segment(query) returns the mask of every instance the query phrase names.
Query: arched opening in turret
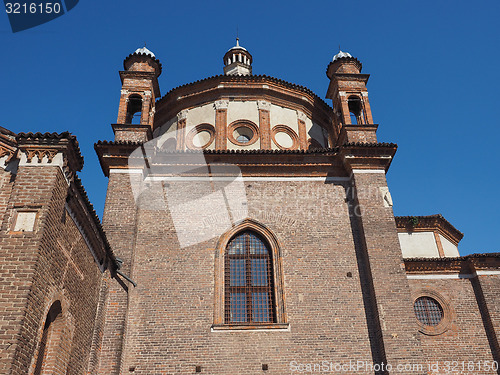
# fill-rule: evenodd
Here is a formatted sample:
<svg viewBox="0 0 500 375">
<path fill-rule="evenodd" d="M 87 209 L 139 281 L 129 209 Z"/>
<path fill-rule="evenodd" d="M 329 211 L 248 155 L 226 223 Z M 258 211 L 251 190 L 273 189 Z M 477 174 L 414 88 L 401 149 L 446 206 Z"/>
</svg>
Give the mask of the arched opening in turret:
<svg viewBox="0 0 500 375">
<path fill-rule="evenodd" d="M 348 106 L 350 114 L 351 124 L 363 124 L 363 120 L 362 116 L 363 112 L 362 107 L 362 103 L 360 98 L 356 96 L 353 95 L 348 98 Z"/>
<path fill-rule="evenodd" d="M 125 123 L 130 124 L 141 124 L 142 108 L 142 96 L 135 94 L 130 96 L 129 95 L 128 100 L 126 118 Z"/>
</svg>

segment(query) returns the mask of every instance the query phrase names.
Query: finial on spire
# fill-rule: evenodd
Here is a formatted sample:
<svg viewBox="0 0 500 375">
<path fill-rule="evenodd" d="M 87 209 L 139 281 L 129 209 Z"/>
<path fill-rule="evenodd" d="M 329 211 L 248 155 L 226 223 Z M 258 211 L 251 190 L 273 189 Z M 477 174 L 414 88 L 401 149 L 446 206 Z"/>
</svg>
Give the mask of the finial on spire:
<svg viewBox="0 0 500 375">
<path fill-rule="evenodd" d="M 146 42 L 144 42 L 144 47 L 146 47 Z"/>
</svg>

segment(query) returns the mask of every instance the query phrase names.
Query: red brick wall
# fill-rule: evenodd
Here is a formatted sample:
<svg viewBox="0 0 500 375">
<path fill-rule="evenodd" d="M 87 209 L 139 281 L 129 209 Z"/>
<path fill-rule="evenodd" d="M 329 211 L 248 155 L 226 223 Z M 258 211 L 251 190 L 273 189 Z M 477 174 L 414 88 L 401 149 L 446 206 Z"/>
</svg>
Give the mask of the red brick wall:
<svg viewBox="0 0 500 375">
<path fill-rule="evenodd" d="M 417 359 L 423 359 L 423 353 L 419 341 L 412 332 L 406 328 L 414 321 L 409 286 L 407 281 L 393 213 L 391 207 L 384 207 L 382 195 L 379 188 L 387 186 L 384 173 L 371 173 L 370 169 L 362 172 L 355 172 L 353 177 L 355 186 L 353 203 L 355 207 L 354 214 L 358 218 L 361 243 L 361 252 L 360 261 L 365 263 L 363 266 L 367 274 L 366 278 L 367 288 L 371 290 L 369 311 L 374 317 L 374 325 L 379 325 L 373 333 L 379 339 L 379 347 L 383 346 L 380 357 L 395 366 L 403 360 L 407 362 L 418 362 Z"/>
<path fill-rule="evenodd" d="M 7 348 L 8 355 L 2 358 L 0 365 L 0 373 L 27 374 L 34 362 L 47 313 L 54 300 L 61 300 L 64 322 L 64 333 L 60 333 L 62 340 L 57 348 L 58 360 L 56 374 L 82 374 L 86 371 L 93 330 L 101 274 L 77 227 L 66 211 L 65 206 L 68 186 L 59 167 L 37 167 L 20 167 L 15 180 L 6 215 L 3 217 L 2 228 L 0 235 L 0 277 L 3 281 L 0 291 L 1 308 L 0 331 L 5 333 L 0 340 L 0 345 Z M 10 233 L 15 207 L 26 207 L 38 209 L 38 220 L 35 233 Z"/>
<path fill-rule="evenodd" d="M 355 359 L 371 362 L 372 358 L 357 263 L 344 186 L 317 182 L 253 182 L 246 183 L 249 216 L 265 225 L 275 234 L 282 246 L 287 316 L 290 323 L 290 332 L 269 331 L 261 332 L 210 332 L 214 317 L 214 270 L 216 239 L 180 249 L 169 210 L 154 210 L 162 206 L 162 190 L 157 186 L 145 197 L 137 218 L 137 234 L 131 277 L 138 283 L 138 287 L 130 290 L 122 371 L 135 368 L 134 374 L 171 373 L 193 373 L 196 365 L 201 365 L 203 373 L 218 374 L 261 373 L 263 364 L 269 364 L 269 374 L 289 374 L 291 360 L 299 363 L 344 362 Z M 173 200 L 182 199 L 187 188 L 195 195 L 203 196 L 203 191 L 193 184 L 170 183 L 169 191 Z M 112 177 L 108 194 L 109 204 L 124 195 L 125 175 Z M 118 228 L 116 221 L 111 222 L 110 211 L 105 221 L 110 239 L 118 243 L 134 243 L 124 232 L 119 236 L 110 232 L 111 228 Z M 129 218 L 124 211 L 113 220 L 128 222 Z M 194 205 L 186 220 L 200 208 Z"/>
<path fill-rule="evenodd" d="M 103 219 L 103 226 L 115 255 L 124 261 L 121 271 L 125 274 L 130 274 L 132 251 L 135 243 L 136 223 L 136 208 L 130 185 L 130 178 L 129 174 L 110 173 L 108 188 Z M 108 288 L 105 307 L 105 320 L 102 338 L 102 348 L 99 354 L 99 363 L 97 373 L 108 375 L 118 374 L 119 372 L 128 301 L 127 293 L 114 279 L 103 285 Z"/>
<path fill-rule="evenodd" d="M 486 361 L 493 361 L 492 353 L 485 330 L 484 324 L 479 310 L 475 291 L 471 283 L 472 279 L 417 279 L 409 281 L 412 292 L 416 297 L 422 289 L 433 290 L 441 295 L 450 308 L 451 314 L 449 328 L 441 334 L 435 335 L 430 335 L 418 332 L 419 328 L 415 316 L 409 328 L 420 337 L 423 349 L 429 362 L 439 361 L 443 367 L 445 361 L 471 362 Z M 467 371 L 463 373 L 486 374 L 494 374 L 498 372 L 480 370 L 477 364 L 472 371 Z"/>
</svg>

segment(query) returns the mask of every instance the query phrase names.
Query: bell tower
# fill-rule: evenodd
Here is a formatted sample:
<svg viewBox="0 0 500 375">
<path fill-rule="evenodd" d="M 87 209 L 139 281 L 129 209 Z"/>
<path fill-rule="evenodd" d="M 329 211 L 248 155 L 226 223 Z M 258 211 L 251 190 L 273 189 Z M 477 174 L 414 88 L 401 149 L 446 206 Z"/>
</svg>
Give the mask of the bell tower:
<svg viewBox="0 0 500 375">
<path fill-rule="evenodd" d="M 334 120 L 338 134 L 338 145 L 355 142 L 377 142 L 376 135 L 377 125 L 373 124 L 373 120 L 368 98 L 368 91 L 366 87 L 369 78 L 369 74 L 361 74 L 362 66 L 361 62 L 350 54 L 346 52 L 339 51 L 333 58 L 327 68 L 327 75 L 330 81 L 326 97 L 332 100 L 335 116 Z"/>
<path fill-rule="evenodd" d="M 161 64 L 152 52 L 145 47 L 138 49 L 124 60 L 124 71 L 120 71 L 120 76 L 122 84 L 117 123 L 112 125 L 115 135 L 115 140 L 142 141 L 146 141 L 151 139 L 155 110 L 155 101 L 160 95 L 160 91 L 158 82 L 158 78 L 162 70 Z"/>
</svg>

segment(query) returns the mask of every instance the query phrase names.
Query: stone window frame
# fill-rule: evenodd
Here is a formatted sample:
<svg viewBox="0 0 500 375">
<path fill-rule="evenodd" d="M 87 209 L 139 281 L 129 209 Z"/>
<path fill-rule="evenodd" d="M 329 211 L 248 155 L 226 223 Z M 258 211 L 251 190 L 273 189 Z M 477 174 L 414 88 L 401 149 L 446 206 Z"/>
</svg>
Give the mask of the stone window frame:
<svg viewBox="0 0 500 375">
<path fill-rule="evenodd" d="M 276 237 L 267 227 L 260 223 L 251 219 L 245 219 L 225 233 L 219 239 L 215 251 L 215 284 L 214 321 L 212 327 L 212 331 L 234 330 L 273 330 L 275 329 L 288 330 L 289 326 L 285 309 L 285 302 L 281 247 Z M 250 323 L 225 323 L 224 319 L 225 307 L 225 290 L 224 286 L 225 270 L 225 256 L 226 248 L 231 239 L 245 231 L 252 231 L 258 234 L 266 241 L 270 251 L 272 263 L 274 287 L 274 307 L 276 314 L 276 322 L 272 323 L 265 322 L 261 323 L 252 322 Z"/>
<path fill-rule="evenodd" d="M 30 236 L 36 234 L 38 230 L 38 226 L 40 218 L 40 207 L 28 207 L 22 206 L 20 207 L 15 207 L 12 217 L 12 221 L 10 227 L 9 234 L 18 235 L 26 235 Z M 14 230 L 17 222 L 18 216 L 21 213 L 35 213 L 35 219 L 33 227 L 33 230 L 27 231 L 18 231 Z"/>
<path fill-rule="evenodd" d="M 215 127 L 208 123 L 203 123 L 197 125 L 190 130 L 186 136 L 186 144 L 189 149 L 197 150 L 201 150 L 205 149 L 210 146 L 213 142 L 215 138 Z M 209 141 L 204 145 L 200 147 L 194 145 L 193 140 L 195 136 L 199 133 L 205 131 L 209 133 L 210 137 Z"/>
<path fill-rule="evenodd" d="M 260 133 L 259 128 L 256 124 L 249 120 L 240 119 L 235 121 L 228 125 L 227 132 L 227 137 L 230 142 L 236 145 L 241 146 L 248 146 L 253 144 L 257 142 L 260 137 Z M 233 134 L 236 129 L 241 127 L 245 127 L 250 129 L 253 133 L 253 137 L 247 142 L 241 142 L 234 138 Z"/>
<path fill-rule="evenodd" d="M 274 126 L 271 132 L 272 139 L 275 145 L 281 150 L 294 150 L 298 149 L 299 145 L 299 138 L 297 134 L 293 129 L 288 126 L 281 124 Z M 289 135 L 292 140 L 292 146 L 287 148 L 282 146 L 277 142 L 275 137 L 277 133 L 279 133 L 282 132 L 288 135 Z"/>
<path fill-rule="evenodd" d="M 434 289 L 426 288 L 422 288 L 412 294 L 412 306 L 413 312 L 418 328 L 419 332 L 429 336 L 435 336 L 440 335 L 446 332 L 450 327 L 453 320 L 454 313 L 449 302 L 447 298 L 446 298 Z M 417 299 L 423 297 L 428 297 L 433 299 L 437 301 L 440 305 L 443 311 L 443 317 L 440 322 L 440 323 L 434 326 L 427 325 L 419 321 L 414 311 L 414 306 Z"/>
<path fill-rule="evenodd" d="M 272 268 L 272 255 L 267 241 L 254 231 L 246 230 L 236 233 L 229 242 L 224 255 L 225 259 L 225 324 L 245 324 L 254 322 L 261 323 L 274 323 L 276 319 L 274 296 L 274 272 Z M 234 304 L 230 297 L 234 292 L 240 297 L 235 299 Z M 231 320 L 233 308 L 235 308 L 235 316 Z M 232 270 L 230 270 L 232 261 L 235 262 Z"/>
</svg>

